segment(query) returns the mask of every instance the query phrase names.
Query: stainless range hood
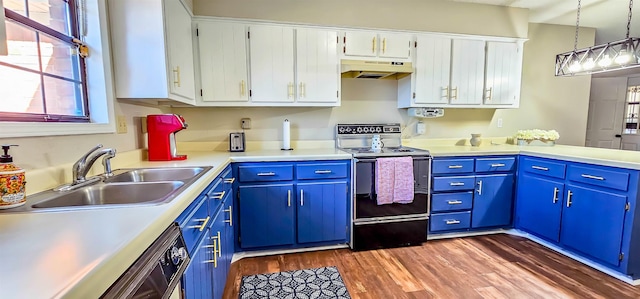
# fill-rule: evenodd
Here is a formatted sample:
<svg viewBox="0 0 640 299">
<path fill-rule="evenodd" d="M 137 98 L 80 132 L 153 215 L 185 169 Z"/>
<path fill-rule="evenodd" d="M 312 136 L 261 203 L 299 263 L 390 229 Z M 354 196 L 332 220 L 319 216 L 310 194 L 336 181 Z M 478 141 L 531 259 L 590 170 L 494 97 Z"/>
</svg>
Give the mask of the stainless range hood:
<svg viewBox="0 0 640 299">
<path fill-rule="evenodd" d="M 362 60 L 341 60 L 341 68 L 342 78 L 355 78 L 378 79 L 388 79 L 397 80 L 410 75 L 413 71 L 412 63 L 408 62 L 376 61 Z"/>
</svg>

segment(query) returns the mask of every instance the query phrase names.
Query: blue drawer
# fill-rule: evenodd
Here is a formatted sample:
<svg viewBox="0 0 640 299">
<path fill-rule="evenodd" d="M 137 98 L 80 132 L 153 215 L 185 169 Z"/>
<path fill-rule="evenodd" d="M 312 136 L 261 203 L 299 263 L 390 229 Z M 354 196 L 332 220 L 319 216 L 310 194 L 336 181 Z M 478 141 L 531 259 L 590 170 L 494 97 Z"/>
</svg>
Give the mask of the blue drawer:
<svg viewBox="0 0 640 299">
<path fill-rule="evenodd" d="M 473 198 L 473 192 L 464 192 L 460 193 L 452 193 L 434 194 L 432 195 L 431 208 L 432 212 L 452 211 L 463 210 L 467 210 L 472 208 Z"/>
<path fill-rule="evenodd" d="M 629 173 L 623 170 L 605 167 L 594 167 L 586 166 L 568 165 L 567 178 L 572 181 L 587 184 L 620 190 L 627 192 L 629 180 Z"/>
<path fill-rule="evenodd" d="M 287 164 L 285 165 L 243 166 L 238 166 L 238 174 L 240 182 L 250 182 L 273 181 L 278 181 L 293 180 L 293 164 Z"/>
<path fill-rule="evenodd" d="M 222 189 L 228 193 L 232 188 L 234 181 L 235 183 L 235 179 L 232 175 L 232 172 L 231 167 L 226 167 L 228 168 L 224 171 L 223 172 L 221 176 L 223 181 L 221 182 L 224 184 Z"/>
<path fill-rule="evenodd" d="M 507 158 L 480 158 L 476 159 L 475 164 L 475 172 L 504 172 L 513 171 L 515 168 L 515 157 L 509 157 Z"/>
<path fill-rule="evenodd" d="M 183 223 L 180 223 L 181 230 L 188 250 L 192 254 L 195 249 L 194 247 L 197 243 L 199 239 L 204 233 L 206 230 L 206 228 L 213 219 L 209 216 L 207 201 L 205 196 L 201 196 L 196 200 L 201 202 L 199 204 L 195 209 L 185 220 Z"/>
<path fill-rule="evenodd" d="M 458 212 L 454 213 L 438 214 L 432 215 L 430 221 L 431 231 L 440 231 L 455 230 L 466 229 L 470 228 L 471 211 L 467 211 L 465 212 Z"/>
<path fill-rule="evenodd" d="M 475 176 L 457 176 L 455 177 L 433 177 L 433 191 L 452 191 L 475 190 Z"/>
<path fill-rule="evenodd" d="M 296 173 L 297 179 L 325 179 L 342 178 L 346 178 L 348 173 L 348 165 L 346 162 L 342 163 L 339 162 L 335 163 L 326 163 L 304 164 L 300 164 L 296 165 Z"/>
<path fill-rule="evenodd" d="M 469 173 L 474 172 L 474 158 L 457 158 L 455 159 L 434 159 L 432 167 L 432 174 L 448 174 L 465 173 Z"/>
<path fill-rule="evenodd" d="M 561 179 L 565 179 L 565 174 L 566 164 L 558 162 L 553 162 L 548 160 L 533 158 L 523 158 L 520 168 L 521 169 L 527 172 L 545 176 L 553 177 Z"/>
<path fill-rule="evenodd" d="M 230 192 L 229 190 L 225 190 L 225 185 L 223 182 L 223 178 L 220 176 L 213 180 L 215 181 L 211 184 L 212 188 L 207 193 L 209 205 L 209 210 L 211 214 L 215 213 L 222 203 L 224 198 L 226 194 Z"/>
</svg>

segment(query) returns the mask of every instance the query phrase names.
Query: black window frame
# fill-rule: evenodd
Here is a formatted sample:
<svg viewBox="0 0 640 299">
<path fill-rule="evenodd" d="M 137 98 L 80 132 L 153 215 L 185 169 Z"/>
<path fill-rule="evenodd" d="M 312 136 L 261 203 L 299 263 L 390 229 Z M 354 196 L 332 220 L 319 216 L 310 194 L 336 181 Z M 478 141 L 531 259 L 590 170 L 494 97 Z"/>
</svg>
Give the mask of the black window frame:
<svg viewBox="0 0 640 299">
<path fill-rule="evenodd" d="M 44 72 L 42 68 L 35 70 L 1 62 L 0 65 L 40 75 L 40 84 L 43 86 L 42 97 L 44 113 L 0 112 L 0 121 L 9 122 L 77 122 L 86 123 L 90 122 L 89 101 L 87 83 L 86 58 L 79 55 L 81 49 L 77 49 L 77 62 L 80 66 L 77 68 L 80 72 L 79 77 L 80 82 L 67 78 Z M 78 84 L 81 84 L 81 93 L 82 97 L 81 102 L 83 109 L 84 115 L 76 116 L 47 113 L 46 96 L 46 88 L 44 84 L 44 76 Z M 4 8 L 5 18 L 33 30 L 37 33 L 36 38 L 38 45 L 40 44 L 40 34 L 44 34 L 63 42 L 72 47 L 79 48 L 80 34 L 77 6 L 76 0 L 60 0 L 67 3 L 68 7 L 69 29 L 71 35 L 65 34 L 14 11 Z M 38 52 L 39 60 L 41 61 L 40 47 L 38 46 Z M 25 3 L 25 8 L 28 12 L 28 0 Z"/>
</svg>

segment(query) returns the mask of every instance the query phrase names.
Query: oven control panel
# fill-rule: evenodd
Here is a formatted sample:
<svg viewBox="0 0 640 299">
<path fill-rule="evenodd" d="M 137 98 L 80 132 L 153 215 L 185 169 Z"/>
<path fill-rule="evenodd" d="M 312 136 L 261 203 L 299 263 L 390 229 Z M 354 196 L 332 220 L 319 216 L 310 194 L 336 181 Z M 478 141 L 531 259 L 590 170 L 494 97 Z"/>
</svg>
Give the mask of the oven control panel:
<svg viewBox="0 0 640 299">
<path fill-rule="evenodd" d="M 401 134 L 401 128 L 400 124 L 338 124 L 336 127 L 336 133 L 339 135 L 378 134 Z"/>
</svg>

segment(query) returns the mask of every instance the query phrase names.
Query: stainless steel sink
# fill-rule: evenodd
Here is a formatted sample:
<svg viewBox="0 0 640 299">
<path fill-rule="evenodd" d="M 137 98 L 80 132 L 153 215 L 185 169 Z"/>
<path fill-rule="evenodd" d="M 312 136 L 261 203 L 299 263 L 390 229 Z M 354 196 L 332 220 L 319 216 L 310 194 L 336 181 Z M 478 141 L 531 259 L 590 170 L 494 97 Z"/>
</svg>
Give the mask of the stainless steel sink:
<svg viewBox="0 0 640 299">
<path fill-rule="evenodd" d="M 157 168 L 137 169 L 133 169 L 109 178 L 105 181 L 106 183 L 121 182 L 148 182 L 171 181 L 181 181 L 190 180 L 202 172 L 206 168 L 200 167 L 190 167 L 188 168 Z"/>
<path fill-rule="evenodd" d="M 57 191 L 51 190 L 27 196 L 27 202 L 24 206 L 12 209 L 0 210 L 0 214 L 4 213 L 27 212 L 40 212 L 62 210 L 86 209 L 129 206 L 134 205 L 148 205 L 168 203 L 181 193 L 185 189 L 197 180 L 212 167 L 186 167 L 174 168 L 169 167 L 165 168 L 155 168 L 121 169 L 114 171 L 115 175 L 107 178 L 101 177 L 97 181 L 86 186 L 77 186 L 73 191 Z"/>
<path fill-rule="evenodd" d="M 90 186 L 66 193 L 59 194 L 58 196 L 45 200 L 33 205 L 32 208 L 51 208 L 81 206 L 114 205 L 122 205 L 146 203 L 157 203 L 162 202 L 169 198 L 177 189 L 185 184 L 180 181 L 174 181 L 172 182 L 134 183 L 101 184 Z"/>
</svg>

